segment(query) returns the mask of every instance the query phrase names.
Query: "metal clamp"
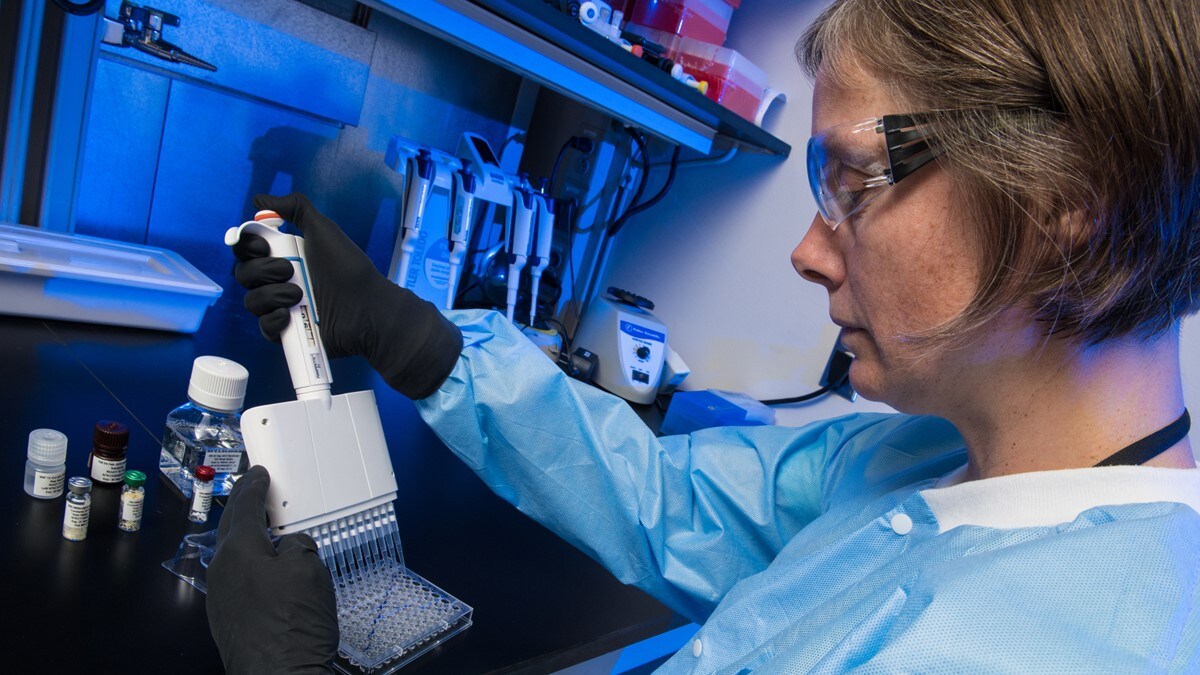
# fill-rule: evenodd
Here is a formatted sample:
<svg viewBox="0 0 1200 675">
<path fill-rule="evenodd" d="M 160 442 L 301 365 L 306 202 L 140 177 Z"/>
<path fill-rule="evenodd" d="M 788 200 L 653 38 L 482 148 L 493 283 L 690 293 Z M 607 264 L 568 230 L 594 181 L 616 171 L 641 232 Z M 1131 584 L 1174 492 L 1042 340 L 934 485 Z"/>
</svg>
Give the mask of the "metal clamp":
<svg viewBox="0 0 1200 675">
<path fill-rule="evenodd" d="M 161 38 L 164 26 L 180 26 L 180 17 L 154 8 L 139 6 L 126 0 L 120 5 L 118 21 L 104 16 L 104 34 L 102 39 L 103 43 L 123 47 L 130 47 L 164 60 L 194 66 L 210 71 L 217 71 L 216 66 L 191 55 L 172 43 Z"/>
</svg>

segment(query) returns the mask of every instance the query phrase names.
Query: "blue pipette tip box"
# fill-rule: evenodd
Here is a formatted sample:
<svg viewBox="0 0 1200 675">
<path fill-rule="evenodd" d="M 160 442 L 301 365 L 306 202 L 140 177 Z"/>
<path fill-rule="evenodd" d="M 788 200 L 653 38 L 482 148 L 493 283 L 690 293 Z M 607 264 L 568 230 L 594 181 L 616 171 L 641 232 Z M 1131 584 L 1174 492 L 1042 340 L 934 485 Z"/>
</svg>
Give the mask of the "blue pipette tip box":
<svg viewBox="0 0 1200 675">
<path fill-rule="evenodd" d="M 678 391 L 674 395 L 660 428 L 660 435 L 688 434 L 699 430 L 713 427 L 769 425 L 774 423 L 775 415 L 774 410 L 754 399 L 743 394 L 712 389 L 699 391 Z"/>
</svg>

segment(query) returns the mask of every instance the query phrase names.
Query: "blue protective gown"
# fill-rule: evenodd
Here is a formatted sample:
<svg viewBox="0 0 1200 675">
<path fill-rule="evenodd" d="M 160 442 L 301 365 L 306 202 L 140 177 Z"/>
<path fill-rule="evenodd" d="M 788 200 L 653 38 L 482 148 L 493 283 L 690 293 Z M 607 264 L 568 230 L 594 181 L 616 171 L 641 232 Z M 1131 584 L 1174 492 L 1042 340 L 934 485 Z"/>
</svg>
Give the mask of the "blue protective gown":
<svg viewBox="0 0 1200 675">
<path fill-rule="evenodd" d="M 568 379 L 499 314 L 491 312 L 450 312 L 466 339 L 460 361 L 440 391 L 416 405 L 431 427 L 495 492 L 602 563 L 623 582 L 635 585 L 702 626 L 694 639 L 664 665 L 660 672 L 1200 672 L 1200 471 L 1122 467 L 1025 474 L 942 487 L 965 462 L 963 442 L 951 425 L 937 418 L 871 414 L 853 415 L 796 428 L 754 427 L 711 429 L 684 436 L 657 438 L 620 399 Z"/>
</svg>

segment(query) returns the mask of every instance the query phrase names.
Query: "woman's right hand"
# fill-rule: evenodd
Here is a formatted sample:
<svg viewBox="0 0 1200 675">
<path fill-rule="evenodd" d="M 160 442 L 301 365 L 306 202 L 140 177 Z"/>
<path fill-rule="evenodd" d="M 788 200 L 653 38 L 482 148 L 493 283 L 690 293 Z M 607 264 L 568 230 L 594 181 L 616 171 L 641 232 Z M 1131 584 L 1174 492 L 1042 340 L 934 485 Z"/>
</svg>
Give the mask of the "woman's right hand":
<svg viewBox="0 0 1200 675">
<path fill-rule="evenodd" d="M 432 394 L 452 371 L 462 347 L 461 332 L 430 303 L 388 281 L 338 225 L 317 211 L 303 194 L 295 193 L 284 197 L 259 195 L 253 200 L 257 208 L 272 210 L 299 229 L 303 236 L 321 336 L 329 356 L 363 355 L 394 389 L 415 400 Z M 300 289 L 289 281 L 294 273 L 291 262 L 270 256 L 266 240 L 246 232 L 232 250 L 239 261 L 234 273 L 238 283 L 247 288 L 245 307 L 258 317 L 261 333 L 277 343 L 289 320 L 289 308 L 300 302 Z"/>
</svg>

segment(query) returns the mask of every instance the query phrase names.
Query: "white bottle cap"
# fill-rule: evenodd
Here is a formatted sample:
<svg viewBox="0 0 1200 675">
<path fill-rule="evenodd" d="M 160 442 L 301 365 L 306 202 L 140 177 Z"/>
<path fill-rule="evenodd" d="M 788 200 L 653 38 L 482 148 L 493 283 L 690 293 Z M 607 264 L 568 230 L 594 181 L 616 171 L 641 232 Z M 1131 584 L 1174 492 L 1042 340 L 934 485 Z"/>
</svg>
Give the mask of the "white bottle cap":
<svg viewBox="0 0 1200 675">
<path fill-rule="evenodd" d="M 596 22 L 600 17 L 601 13 L 601 9 L 596 3 L 589 0 L 584 2 L 580 5 L 578 13 L 579 19 L 585 26 Z"/>
<path fill-rule="evenodd" d="M 43 428 L 34 430 L 29 434 L 27 455 L 29 459 L 41 464 L 50 465 L 64 464 L 67 453 L 67 437 L 62 433 L 56 430 Z"/>
<path fill-rule="evenodd" d="M 195 359 L 189 383 L 188 396 L 191 400 L 205 407 L 223 411 L 230 411 L 242 408 L 249 374 L 246 368 L 235 362 L 215 356 L 202 356 Z"/>
</svg>

